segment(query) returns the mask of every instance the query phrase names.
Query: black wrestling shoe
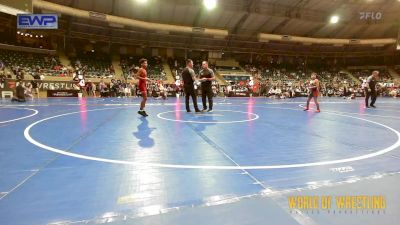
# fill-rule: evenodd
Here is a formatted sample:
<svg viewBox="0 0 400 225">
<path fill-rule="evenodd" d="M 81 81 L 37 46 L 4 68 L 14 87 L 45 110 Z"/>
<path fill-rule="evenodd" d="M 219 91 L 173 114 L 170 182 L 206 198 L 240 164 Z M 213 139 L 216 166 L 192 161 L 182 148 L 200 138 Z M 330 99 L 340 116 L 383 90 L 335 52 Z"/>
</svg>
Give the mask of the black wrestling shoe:
<svg viewBox="0 0 400 225">
<path fill-rule="evenodd" d="M 207 110 L 207 112 L 214 112 L 212 111 L 214 110 L 211 109 Z"/>
<path fill-rule="evenodd" d="M 377 107 L 373 105 L 372 105 L 369 106 L 375 108 Z"/>
<path fill-rule="evenodd" d="M 189 110 L 186 110 L 187 113 L 191 113 L 193 111 Z"/>
<path fill-rule="evenodd" d="M 144 117 L 148 116 L 145 111 L 141 110 L 139 110 L 138 113 L 139 114 L 143 116 Z"/>
<path fill-rule="evenodd" d="M 203 112 L 198 109 L 194 111 L 197 113 L 200 113 Z"/>
</svg>

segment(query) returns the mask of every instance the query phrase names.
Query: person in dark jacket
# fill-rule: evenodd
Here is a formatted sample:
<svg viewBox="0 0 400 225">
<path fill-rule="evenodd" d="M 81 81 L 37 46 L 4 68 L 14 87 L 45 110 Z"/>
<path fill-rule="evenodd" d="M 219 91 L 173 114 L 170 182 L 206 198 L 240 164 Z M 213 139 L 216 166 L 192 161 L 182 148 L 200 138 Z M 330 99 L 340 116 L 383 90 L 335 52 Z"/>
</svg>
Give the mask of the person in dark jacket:
<svg viewBox="0 0 400 225">
<path fill-rule="evenodd" d="M 25 89 L 22 82 L 19 82 L 18 86 L 16 87 L 15 96 L 10 100 L 12 101 L 23 102 L 27 101 L 25 99 Z"/>
<path fill-rule="evenodd" d="M 366 81 L 365 92 L 365 106 L 366 108 L 370 108 L 371 107 L 376 108 L 374 104 L 375 104 L 377 98 L 377 94 L 376 87 L 379 74 L 379 71 L 373 71 L 371 76 L 368 77 Z M 368 103 L 370 97 L 371 97 L 371 102 L 369 106 Z"/>
<path fill-rule="evenodd" d="M 193 62 L 191 59 L 187 59 L 186 62 L 186 67 L 182 72 L 182 78 L 184 83 L 185 101 L 186 110 L 187 112 L 191 112 L 189 104 L 189 98 L 192 97 L 193 104 L 195 109 L 195 112 L 200 112 L 200 111 L 197 104 L 197 97 L 195 92 L 194 83 L 196 81 L 194 69 L 193 71 Z"/>
<path fill-rule="evenodd" d="M 215 76 L 213 70 L 209 68 L 208 62 L 203 60 L 202 65 L 202 69 L 199 74 L 200 74 L 200 80 L 202 83 L 201 85 L 202 95 L 203 111 L 212 112 L 213 110 L 213 98 L 212 83 L 215 79 Z M 207 111 L 207 103 L 206 98 L 208 98 L 209 108 Z"/>
</svg>

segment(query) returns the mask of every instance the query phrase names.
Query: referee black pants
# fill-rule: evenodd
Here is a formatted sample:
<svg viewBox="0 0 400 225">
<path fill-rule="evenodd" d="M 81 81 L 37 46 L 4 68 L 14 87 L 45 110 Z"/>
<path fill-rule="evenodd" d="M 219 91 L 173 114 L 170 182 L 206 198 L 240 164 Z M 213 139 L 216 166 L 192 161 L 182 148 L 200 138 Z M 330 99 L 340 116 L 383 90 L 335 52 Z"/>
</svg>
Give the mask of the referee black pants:
<svg viewBox="0 0 400 225">
<path fill-rule="evenodd" d="M 213 108 L 213 92 L 211 87 L 204 87 L 206 88 L 202 88 L 202 98 L 203 110 L 206 110 L 207 108 L 207 102 L 206 98 L 208 98 L 209 108 L 211 111 Z"/>
<path fill-rule="evenodd" d="M 195 110 L 195 111 L 199 111 L 197 101 L 197 96 L 195 92 L 195 89 L 193 88 L 186 88 L 184 89 L 185 95 L 185 101 L 186 111 L 190 111 L 189 100 L 191 96 L 192 98 L 193 103 Z"/>
<path fill-rule="evenodd" d="M 368 91 L 366 88 L 365 93 L 365 106 L 369 106 L 368 103 L 370 96 L 371 98 L 371 104 L 370 104 L 371 106 L 375 104 L 377 97 L 377 93 L 375 89 L 371 89 L 371 91 Z"/>
</svg>

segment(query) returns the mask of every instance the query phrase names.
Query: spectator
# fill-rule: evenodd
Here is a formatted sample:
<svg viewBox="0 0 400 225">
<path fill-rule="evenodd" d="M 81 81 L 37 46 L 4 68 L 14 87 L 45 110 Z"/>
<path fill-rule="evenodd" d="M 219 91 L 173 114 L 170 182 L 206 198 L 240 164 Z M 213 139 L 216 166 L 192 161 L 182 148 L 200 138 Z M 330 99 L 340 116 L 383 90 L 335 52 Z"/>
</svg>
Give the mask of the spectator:
<svg viewBox="0 0 400 225">
<path fill-rule="evenodd" d="M 24 102 L 26 101 L 25 96 L 25 90 L 24 86 L 22 82 L 19 82 L 16 88 L 14 97 L 13 97 L 11 101 L 13 102 L 15 101 L 20 102 Z"/>
</svg>

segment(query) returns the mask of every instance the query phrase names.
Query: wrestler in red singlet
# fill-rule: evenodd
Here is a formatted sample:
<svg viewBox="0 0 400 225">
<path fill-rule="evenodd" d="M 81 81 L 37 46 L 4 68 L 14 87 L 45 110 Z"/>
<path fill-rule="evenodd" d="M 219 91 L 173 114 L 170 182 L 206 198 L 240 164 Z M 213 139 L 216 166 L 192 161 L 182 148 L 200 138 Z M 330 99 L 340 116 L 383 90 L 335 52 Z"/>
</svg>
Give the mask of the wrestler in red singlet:
<svg viewBox="0 0 400 225">
<path fill-rule="evenodd" d="M 147 80 L 145 79 L 140 79 L 139 82 L 139 90 L 142 92 L 147 92 Z M 141 68 L 138 71 L 138 76 L 140 76 L 142 78 L 147 78 L 147 71 L 145 69 Z"/>
<path fill-rule="evenodd" d="M 320 90 L 320 83 L 318 79 L 316 78 L 317 76 L 316 72 L 311 74 L 311 79 L 309 83 L 309 93 L 310 91 L 308 98 L 306 108 L 303 110 L 305 111 L 309 110 L 309 104 L 311 99 L 313 98 L 315 103 L 317 107 L 317 108 L 316 112 L 320 112 L 320 108 L 319 106 L 318 99 L 317 99 L 319 95 Z"/>
<path fill-rule="evenodd" d="M 142 58 L 142 59 L 139 60 L 139 63 L 141 67 L 138 71 L 137 74 L 137 78 L 139 79 L 139 83 L 138 87 L 141 93 L 143 99 L 142 100 L 140 105 L 140 109 L 137 113 L 145 117 L 149 115 L 144 110 L 147 99 L 147 81 L 151 79 L 148 79 L 147 76 L 147 70 L 146 72 L 147 66 L 147 60 Z"/>
</svg>

